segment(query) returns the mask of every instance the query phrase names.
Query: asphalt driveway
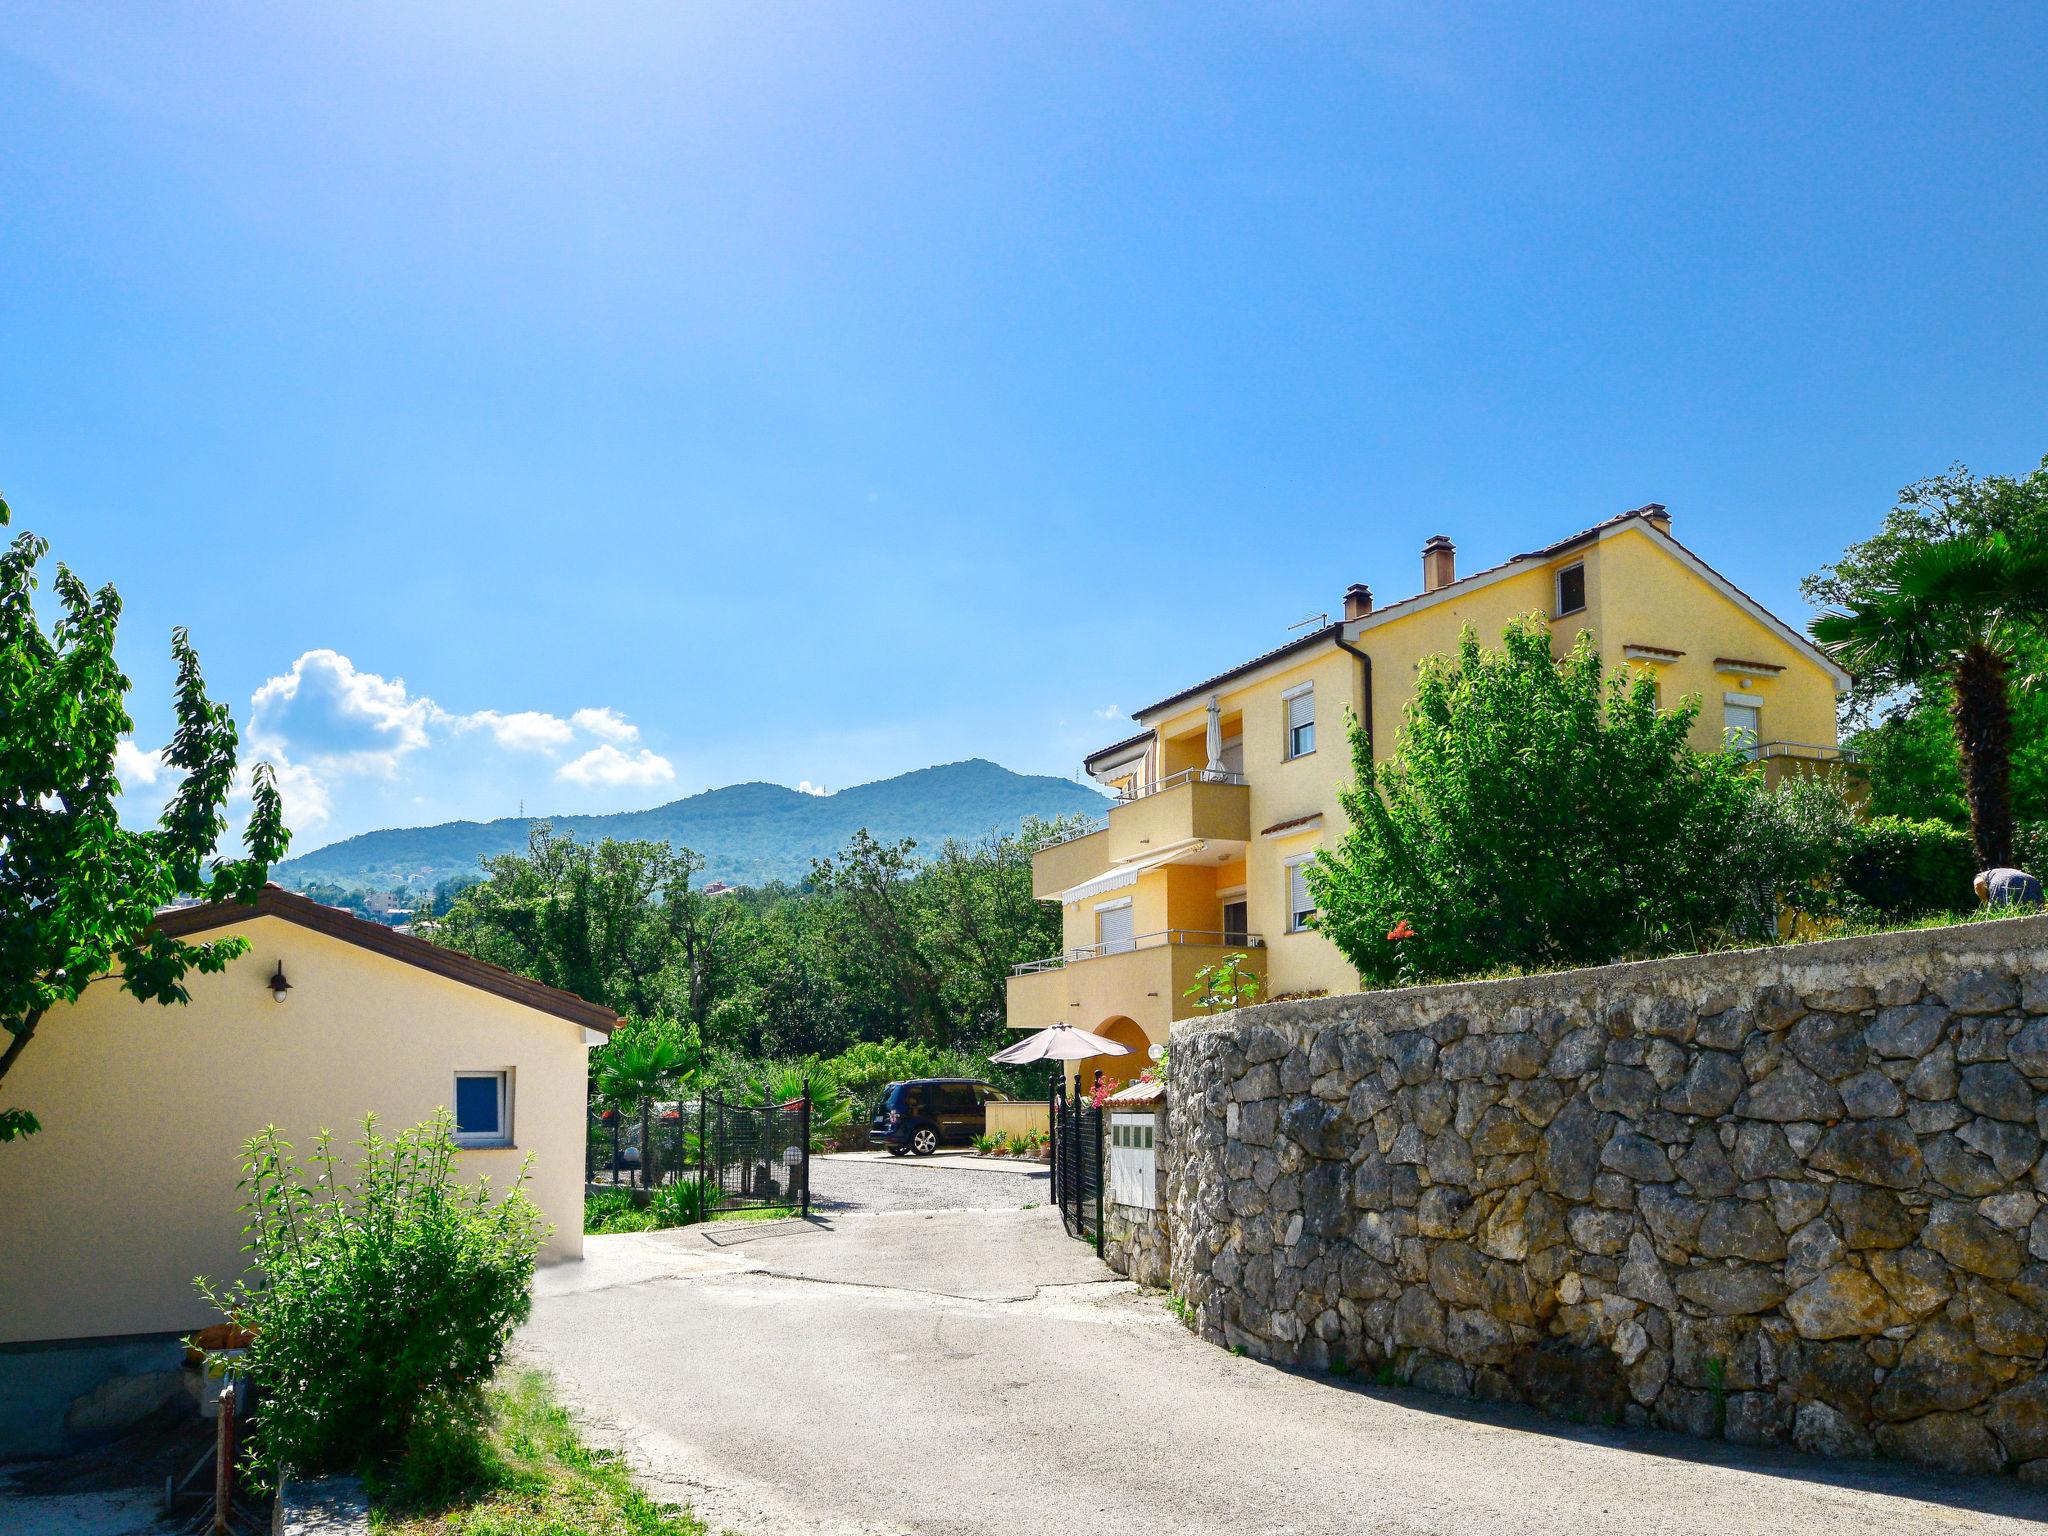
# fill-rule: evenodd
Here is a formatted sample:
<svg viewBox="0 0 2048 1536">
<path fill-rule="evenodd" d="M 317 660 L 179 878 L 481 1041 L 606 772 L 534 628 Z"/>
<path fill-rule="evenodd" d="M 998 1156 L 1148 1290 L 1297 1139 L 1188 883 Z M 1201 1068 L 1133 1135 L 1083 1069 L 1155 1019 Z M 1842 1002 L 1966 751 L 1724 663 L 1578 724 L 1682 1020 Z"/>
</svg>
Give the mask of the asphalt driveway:
<svg viewBox="0 0 2048 1536">
<path fill-rule="evenodd" d="M 1129 1533 L 1514 1533 L 1799 1533 L 1804 1536 L 1936 1531 L 2039 1534 L 2048 1494 L 2004 1480 L 1941 1479 L 1886 1465 L 1837 1466 L 1648 1432 L 1594 1431 L 1412 1392 L 1385 1393 L 1269 1368 L 1195 1340 L 1156 1297 L 1136 1293 L 1066 1235 L 1016 1171 L 1015 1209 L 830 1209 L 817 1219 L 590 1238 L 585 1262 L 544 1271 L 520 1353 L 548 1370 L 595 1436 L 622 1448 L 653 1490 L 744 1536 L 1066 1532 L 1094 1526 Z M 885 1180 L 928 1179 L 951 1170 L 926 1164 L 884 1171 Z M 950 1193 L 944 1184 L 897 1184 L 887 1200 Z"/>
</svg>

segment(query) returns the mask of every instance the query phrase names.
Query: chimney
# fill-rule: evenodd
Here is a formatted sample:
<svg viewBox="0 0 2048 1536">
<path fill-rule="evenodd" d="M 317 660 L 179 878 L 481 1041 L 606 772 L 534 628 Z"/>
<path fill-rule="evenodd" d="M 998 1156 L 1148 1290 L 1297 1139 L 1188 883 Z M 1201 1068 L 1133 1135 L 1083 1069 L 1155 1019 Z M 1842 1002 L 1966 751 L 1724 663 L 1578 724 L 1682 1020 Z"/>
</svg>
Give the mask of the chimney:
<svg viewBox="0 0 2048 1536">
<path fill-rule="evenodd" d="M 1351 621 L 1365 617 L 1372 611 L 1373 601 L 1369 587 L 1361 583 L 1355 583 L 1348 587 L 1344 595 L 1343 614 L 1345 621 Z"/>
<path fill-rule="evenodd" d="M 1668 536 L 1671 532 L 1671 519 L 1663 504 L 1649 503 L 1638 509 L 1639 514 L 1654 525 L 1658 530 Z"/>
<path fill-rule="evenodd" d="M 1433 592 L 1451 584 L 1456 580 L 1455 567 L 1455 548 L 1448 536 L 1436 535 L 1427 540 L 1422 552 L 1425 592 Z"/>
</svg>

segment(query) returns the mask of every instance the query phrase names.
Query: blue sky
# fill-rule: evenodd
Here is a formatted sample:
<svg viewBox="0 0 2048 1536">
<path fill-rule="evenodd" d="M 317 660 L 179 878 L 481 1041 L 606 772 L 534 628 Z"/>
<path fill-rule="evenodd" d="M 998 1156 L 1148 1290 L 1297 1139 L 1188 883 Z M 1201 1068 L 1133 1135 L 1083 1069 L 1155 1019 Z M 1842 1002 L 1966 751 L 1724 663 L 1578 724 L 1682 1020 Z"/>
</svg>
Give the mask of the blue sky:
<svg viewBox="0 0 2048 1536">
<path fill-rule="evenodd" d="M 215 688 L 286 770 L 300 849 L 381 824 L 644 805 L 742 778 L 837 787 L 968 755 L 1065 775 L 1136 706 L 1269 645 L 1363 579 L 1386 601 L 1417 587 L 1422 539 L 1447 532 L 1473 567 L 1654 499 L 1670 506 L 1679 536 L 1782 613 L 1803 620 L 1796 580 L 1880 519 L 1898 485 L 1957 461 L 2009 473 L 2047 454 L 2048 12 L 2036 5 L 1777 7 L 698 4 L 137 7 L 0 4 L 0 490 L 86 579 L 120 586 L 141 780 L 167 729 L 168 630 L 189 624 Z"/>
</svg>

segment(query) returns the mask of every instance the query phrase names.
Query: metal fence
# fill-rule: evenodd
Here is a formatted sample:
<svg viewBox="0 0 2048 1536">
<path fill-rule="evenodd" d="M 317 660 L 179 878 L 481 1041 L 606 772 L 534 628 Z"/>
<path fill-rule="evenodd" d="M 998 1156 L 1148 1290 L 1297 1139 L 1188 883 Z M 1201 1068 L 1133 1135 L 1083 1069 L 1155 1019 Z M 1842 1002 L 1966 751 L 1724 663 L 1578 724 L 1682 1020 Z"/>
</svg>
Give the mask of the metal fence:
<svg viewBox="0 0 2048 1536">
<path fill-rule="evenodd" d="M 1053 1193 L 1069 1236 L 1093 1243 L 1099 1257 L 1103 1252 L 1103 1112 L 1080 1101 L 1068 1102 L 1063 1079 L 1056 1078 L 1049 1099 Z"/>
<path fill-rule="evenodd" d="M 644 1115 L 625 1115 L 592 1107 L 586 1135 L 586 1184 L 646 1192 L 685 1179 L 701 1180 L 712 1194 L 705 1208 L 719 1211 L 792 1205 L 808 1216 L 811 1104 L 807 1093 L 793 1100 L 749 1105 L 715 1097 L 651 1104 Z"/>
<path fill-rule="evenodd" d="M 709 1095 L 697 1102 L 699 1156 L 698 1173 L 717 1194 L 716 1209 L 723 1210 L 784 1206 L 798 1207 L 806 1217 L 809 1212 L 810 1099 L 807 1094 L 780 1104 L 748 1105 L 728 1102 Z"/>
</svg>

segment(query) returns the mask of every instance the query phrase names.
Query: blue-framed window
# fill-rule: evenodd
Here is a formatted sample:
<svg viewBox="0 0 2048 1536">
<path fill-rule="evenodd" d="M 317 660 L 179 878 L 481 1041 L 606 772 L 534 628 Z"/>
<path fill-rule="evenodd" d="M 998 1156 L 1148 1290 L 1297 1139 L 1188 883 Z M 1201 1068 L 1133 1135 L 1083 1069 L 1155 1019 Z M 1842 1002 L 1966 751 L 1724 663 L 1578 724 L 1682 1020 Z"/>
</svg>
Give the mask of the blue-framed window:
<svg viewBox="0 0 2048 1536">
<path fill-rule="evenodd" d="M 467 1146 L 509 1146 L 512 1142 L 509 1072 L 501 1071 L 456 1072 L 454 1083 L 454 1108 L 457 1143 Z"/>
</svg>

